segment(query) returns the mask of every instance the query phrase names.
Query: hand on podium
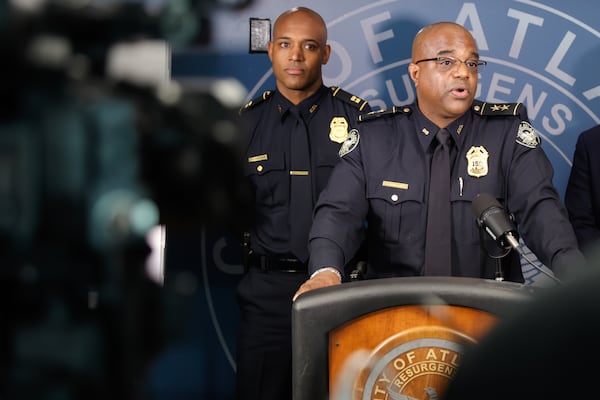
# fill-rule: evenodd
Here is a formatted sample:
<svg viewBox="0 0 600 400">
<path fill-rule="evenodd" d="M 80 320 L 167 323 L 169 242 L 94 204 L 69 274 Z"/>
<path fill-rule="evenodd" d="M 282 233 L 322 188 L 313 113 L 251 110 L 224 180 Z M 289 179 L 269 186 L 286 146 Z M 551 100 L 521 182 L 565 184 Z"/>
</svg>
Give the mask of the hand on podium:
<svg viewBox="0 0 600 400">
<path fill-rule="evenodd" d="M 308 291 L 324 287 L 330 286 L 337 285 L 342 283 L 342 278 L 340 273 L 335 268 L 331 267 L 327 267 L 325 268 L 321 268 L 311 275 L 310 279 L 303 283 L 293 297 L 293 302 L 302 294 Z"/>
</svg>

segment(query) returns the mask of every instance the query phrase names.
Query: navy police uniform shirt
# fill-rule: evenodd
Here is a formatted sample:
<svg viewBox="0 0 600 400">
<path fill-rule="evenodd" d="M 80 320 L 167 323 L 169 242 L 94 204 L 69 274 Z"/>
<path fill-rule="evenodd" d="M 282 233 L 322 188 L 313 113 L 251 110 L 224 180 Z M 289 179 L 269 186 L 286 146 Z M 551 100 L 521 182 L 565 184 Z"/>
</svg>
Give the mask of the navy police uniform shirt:
<svg viewBox="0 0 600 400">
<path fill-rule="evenodd" d="M 426 119 L 414 105 L 361 115 L 358 139 L 348 145 L 316 207 L 310 238 L 311 257 L 309 273 L 325 266 L 339 266 L 352 257 L 364 234 L 364 220 L 367 219 L 369 266 L 367 277 L 406 276 L 421 276 L 424 258 L 429 172 L 433 143 L 438 127 Z M 540 138 L 529 123 L 524 107 L 520 104 L 487 104 L 476 101 L 468 112 L 448 127 L 454 141 L 454 162 L 451 173 L 452 276 L 494 278 L 496 265 L 481 248 L 481 233 L 472 210 L 471 200 L 479 193 L 487 193 L 495 197 L 514 216 L 526 244 L 546 266 L 559 269 L 581 260 L 574 234 L 558 194 L 552 183 L 553 169 L 540 145 Z M 506 262 L 505 279 L 522 282 L 523 278 L 516 253 L 512 252 Z"/>
<path fill-rule="evenodd" d="M 251 181 L 255 194 L 256 223 L 251 232 L 251 246 L 254 253 L 275 256 L 293 256 L 290 252 L 290 225 L 296 219 L 312 219 L 312 207 L 308 207 L 306 215 L 290 215 L 290 134 L 295 123 L 294 117 L 290 115 L 290 109 L 293 105 L 278 92 L 264 92 L 260 98 L 250 101 L 241 111 L 242 125 L 248 130 L 246 151 L 245 173 Z M 338 88 L 322 86 L 316 93 L 298 105 L 308 127 L 310 152 L 310 172 L 314 205 L 318 195 L 325 186 L 334 167 L 340 159 L 339 152 L 342 145 L 356 126 L 358 114 L 371 111 L 367 102 Z"/>
</svg>

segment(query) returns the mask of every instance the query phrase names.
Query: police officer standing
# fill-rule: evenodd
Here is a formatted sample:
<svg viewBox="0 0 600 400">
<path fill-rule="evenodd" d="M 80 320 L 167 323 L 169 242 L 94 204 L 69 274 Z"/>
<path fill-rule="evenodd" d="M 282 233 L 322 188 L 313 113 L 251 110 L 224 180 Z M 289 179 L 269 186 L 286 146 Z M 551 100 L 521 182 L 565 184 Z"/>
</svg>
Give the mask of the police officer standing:
<svg viewBox="0 0 600 400">
<path fill-rule="evenodd" d="M 475 101 L 478 74 L 486 62 L 481 61 L 472 35 L 463 26 L 450 22 L 439 22 L 423 28 L 414 39 L 409 73 L 416 87 L 417 102 L 411 105 L 365 115 L 359 125 L 360 140 L 346 151 L 334 172 L 316 207 L 310 239 L 311 258 L 309 272 L 313 274 L 295 295 L 294 299 L 305 291 L 340 283 L 341 265 L 352 255 L 365 228 L 363 221 L 367 216 L 369 267 L 367 277 L 409 276 L 430 275 L 496 278 L 497 264 L 482 247 L 482 236 L 472 209 L 472 201 L 479 194 L 486 194 L 496 199 L 514 217 L 527 246 L 560 277 L 584 262 L 566 212 L 552 183 L 553 169 L 540 145 L 539 137 L 528 121 L 522 104 L 488 104 Z M 524 282 L 517 253 L 512 252 L 502 260 L 503 279 Z M 436 167 L 441 160 L 446 162 L 446 168 Z"/>
<path fill-rule="evenodd" d="M 307 277 L 308 237 L 314 204 L 339 159 L 340 149 L 356 135 L 355 127 L 359 113 L 371 111 L 367 102 L 336 87 L 325 87 L 322 80 L 322 66 L 328 62 L 330 47 L 327 43 L 326 25 L 320 15 L 310 9 L 299 7 L 287 11 L 280 15 L 274 24 L 272 40 L 267 47 L 276 81 L 276 90 L 266 92 L 260 97 L 249 102 L 241 111 L 242 126 L 247 133 L 245 171 L 254 192 L 256 221 L 245 240 L 247 271 L 238 286 L 237 293 L 241 316 L 237 350 L 237 398 L 247 400 L 292 399 L 291 346 L 291 318 L 292 296 Z"/>
</svg>

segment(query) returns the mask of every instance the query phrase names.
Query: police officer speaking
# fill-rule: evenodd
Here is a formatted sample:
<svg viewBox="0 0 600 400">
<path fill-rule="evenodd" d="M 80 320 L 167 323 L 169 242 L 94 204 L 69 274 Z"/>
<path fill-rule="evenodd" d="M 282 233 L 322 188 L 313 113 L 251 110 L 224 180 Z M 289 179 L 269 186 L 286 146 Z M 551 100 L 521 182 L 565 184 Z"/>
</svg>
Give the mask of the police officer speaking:
<svg viewBox="0 0 600 400">
<path fill-rule="evenodd" d="M 366 229 L 369 259 L 367 278 L 429 275 L 495 278 L 496 262 L 482 249 L 479 229 L 470 204 L 478 194 L 486 193 L 497 199 L 514 217 L 524 241 L 543 263 L 561 277 L 584 262 L 564 207 L 552 183 L 553 169 L 540 145 L 540 138 L 528 121 L 526 111 L 521 104 L 487 104 L 474 100 L 478 76 L 485 64 L 479 57 L 474 38 L 463 26 L 451 22 L 439 22 L 426 27 L 418 32 L 413 42 L 412 57 L 408 70 L 417 92 L 416 104 L 363 115 L 354 145 L 348 147 L 317 204 L 310 236 L 310 279 L 305 282 L 293 298 L 311 289 L 340 283 L 344 271 L 340 266 L 353 255 Z M 505 280 L 524 282 L 518 255 L 513 252 L 502 261 Z"/>
</svg>

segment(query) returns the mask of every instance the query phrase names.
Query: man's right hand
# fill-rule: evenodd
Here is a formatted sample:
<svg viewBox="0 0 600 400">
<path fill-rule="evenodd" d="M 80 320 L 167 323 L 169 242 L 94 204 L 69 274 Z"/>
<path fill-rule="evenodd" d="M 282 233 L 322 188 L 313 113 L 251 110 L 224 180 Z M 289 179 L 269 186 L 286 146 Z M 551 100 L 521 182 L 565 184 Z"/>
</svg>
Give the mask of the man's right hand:
<svg viewBox="0 0 600 400">
<path fill-rule="evenodd" d="M 302 294 L 308 291 L 324 287 L 336 285 L 341 284 L 341 280 L 338 274 L 332 271 L 324 271 L 320 272 L 302 284 L 293 297 L 293 302 Z"/>
</svg>

